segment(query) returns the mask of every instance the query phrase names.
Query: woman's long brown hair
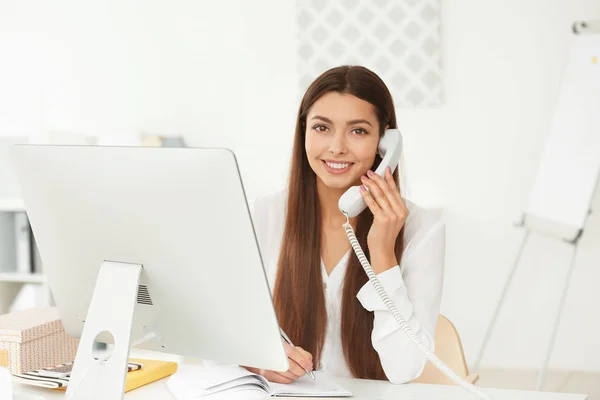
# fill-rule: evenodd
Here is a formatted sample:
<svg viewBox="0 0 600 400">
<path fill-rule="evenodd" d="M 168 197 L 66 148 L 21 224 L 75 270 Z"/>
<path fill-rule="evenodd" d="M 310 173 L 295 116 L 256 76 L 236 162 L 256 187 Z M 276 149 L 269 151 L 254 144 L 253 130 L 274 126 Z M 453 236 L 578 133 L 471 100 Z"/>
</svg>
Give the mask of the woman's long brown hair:
<svg viewBox="0 0 600 400">
<path fill-rule="evenodd" d="M 287 208 L 285 224 L 278 263 L 278 269 L 274 291 L 274 305 L 281 326 L 293 342 L 312 354 L 315 367 L 319 367 L 327 326 L 327 314 L 321 268 L 321 216 L 316 184 L 317 177 L 309 164 L 305 149 L 306 117 L 312 105 L 325 93 L 334 92 L 351 94 L 370 103 L 376 108 L 381 134 L 386 126 L 396 129 L 397 125 L 392 96 L 382 80 L 374 73 L 364 67 L 354 66 L 340 66 L 327 71 L 316 79 L 307 90 L 301 102 L 297 119 L 288 185 Z M 353 251 L 346 272 L 342 295 L 341 330 L 343 350 L 347 364 L 354 377 L 368 379 L 386 379 L 379 356 L 370 343 L 374 317 L 372 313 L 364 309 L 355 296 L 368 279 Z M 368 208 L 357 217 L 356 235 L 363 250 L 368 258 L 367 235 L 373 221 L 373 216 Z M 399 263 L 402 255 L 404 228 L 396 240 L 395 253 Z M 377 154 L 372 170 L 382 161 Z M 393 177 L 398 184 L 397 170 Z"/>
</svg>

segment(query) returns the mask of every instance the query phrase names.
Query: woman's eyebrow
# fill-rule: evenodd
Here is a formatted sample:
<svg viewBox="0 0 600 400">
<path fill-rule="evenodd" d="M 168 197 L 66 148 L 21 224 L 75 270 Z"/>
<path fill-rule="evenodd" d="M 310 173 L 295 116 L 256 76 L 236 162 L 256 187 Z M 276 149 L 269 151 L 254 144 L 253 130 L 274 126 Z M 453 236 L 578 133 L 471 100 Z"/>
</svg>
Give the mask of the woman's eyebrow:
<svg viewBox="0 0 600 400">
<path fill-rule="evenodd" d="M 356 119 L 352 120 L 346 121 L 347 125 L 352 125 L 362 123 L 368 124 L 369 126 L 373 126 L 372 125 L 368 120 L 364 119 Z M 317 115 L 316 115 L 311 118 L 313 120 L 315 119 L 324 121 L 324 122 L 332 124 L 332 121 L 328 118 L 323 116 Z"/>
<path fill-rule="evenodd" d="M 316 115 L 311 118 L 312 120 L 316 119 L 324 121 L 324 122 L 332 124 L 332 121 L 328 118 L 318 115 Z"/>
<path fill-rule="evenodd" d="M 372 124 L 368 121 L 364 119 L 357 119 L 348 121 L 347 122 L 348 125 L 352 125 L 362 123 L 369 124 L 367 125 L 372 126 Z"/>
</svg>

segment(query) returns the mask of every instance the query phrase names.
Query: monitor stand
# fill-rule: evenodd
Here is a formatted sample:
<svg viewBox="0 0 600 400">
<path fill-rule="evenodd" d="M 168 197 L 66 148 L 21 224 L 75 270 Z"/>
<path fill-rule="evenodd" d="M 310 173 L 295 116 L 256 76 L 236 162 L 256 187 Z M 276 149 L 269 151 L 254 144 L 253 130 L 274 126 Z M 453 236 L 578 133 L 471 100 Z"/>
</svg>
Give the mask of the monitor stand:
<svg viewBox="0 0 600 400">
<path fill-rule="evenodd" d="M 66 400 L 110 400 L 123 399 L 124 393 L 131 338 L 132 323 L 142 265 L 118 262 L 104 261 L 99 272 L 82 332 L 66 394 Z M 105 335 L 107 331 L 114 339 L 113 351 L 97 358 L 94 357 L 93 348 L 99 333 Z"/>
</svg>

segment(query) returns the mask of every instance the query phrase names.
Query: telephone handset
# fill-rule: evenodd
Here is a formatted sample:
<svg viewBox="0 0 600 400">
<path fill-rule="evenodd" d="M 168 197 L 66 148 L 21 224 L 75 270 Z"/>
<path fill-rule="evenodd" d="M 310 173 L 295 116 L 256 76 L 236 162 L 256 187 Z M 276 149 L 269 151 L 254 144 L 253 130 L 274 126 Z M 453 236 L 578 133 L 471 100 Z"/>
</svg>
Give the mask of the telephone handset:
<svg viewBox="0 0 600 400">
<path fill-rule="evenodd" d="M 482 399 L 490 400 L 491 397 L 463 379 L 435 355 L 421 340 L 413 331 L 395 305 L 381 284 L 377 276 L 374 272 L 357 239 L 348 218 L 357 217 L 367 206 L 361 195 L 357 185 L 347 190 L 340 198 L 338 202 L 338 208 L 346 217 L 346 222 L 343 226 L 353 249 L 363 268 L 379 297 L 386 306 L 403 331 L 422 352 L 431 363 L 458 385 L 475 394 Z M 382 160 L 375 173 L 383 177 L 387 166 L 394 172 L 399 162 L 402 151 L 402 138 L 398 129 L 390 129 L 381 137 L 378 149 Z"/>
<path fill-rule="evenodd" d="M 378 150 L 379 154 L 382 160 L 378 167 L 374 172 L 380 176 L 384 177 L 386 167 L 390 166 L 392 173 L 397 168 L 402 152 L 402 137 L 398 129 L 387 129 L 379 141 Z M 342 213 L 346 214 L 350 218 L 356 217 L 366 208 L 366 204 L 363 199 L 360 193 L 360 186 L 353 186 L 344 193 L 340 198 L 338 203 L 338 207 Z"/>
</svg>

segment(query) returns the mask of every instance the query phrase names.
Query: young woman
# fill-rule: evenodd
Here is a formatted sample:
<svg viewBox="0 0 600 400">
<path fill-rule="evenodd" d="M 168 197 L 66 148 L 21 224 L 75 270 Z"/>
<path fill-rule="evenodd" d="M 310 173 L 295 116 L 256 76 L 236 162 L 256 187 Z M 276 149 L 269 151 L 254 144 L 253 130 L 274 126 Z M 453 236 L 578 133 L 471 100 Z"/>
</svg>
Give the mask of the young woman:
<svg viewBox="0 0 600 400">
<path fill-rule="evenodd" d="M 410 382 L 422 373 L 426 359 L 401 329 L 374 290 L 351 247 L 342 225 L 347 220 L 338 208 L 338 199 L 351 186 L 362 185 L 361 194 L 369 208 L 350 221 L 362 248 L 385 289 L 418 337 L 431 349 L 441 302 L 445 246 L 445 227 L 439 216 L 403 199 L 399 190 L 397 171 L 392 174 L 387 170 L 384 179 L 372 173 L 381 161 L 377 153 L 379 139 L 387 129 L 397 127 L 392 96 L 382 80 L 370 70 L 357 66 L 342 66 L 326 71 L 311 84 L 302 100 L 297 119 L 289 180 L 287 190 L 257 199 L 253 207 L 253 220 L 280 324 L 296 347 L 286 346 L 291 368 L 285 372 L 251 369 L 274 382 L 289 383 L 304 375 L 306 370 L 321 369 L 333 375 L 386 380 L 396 383 Z"/>
</svg>

